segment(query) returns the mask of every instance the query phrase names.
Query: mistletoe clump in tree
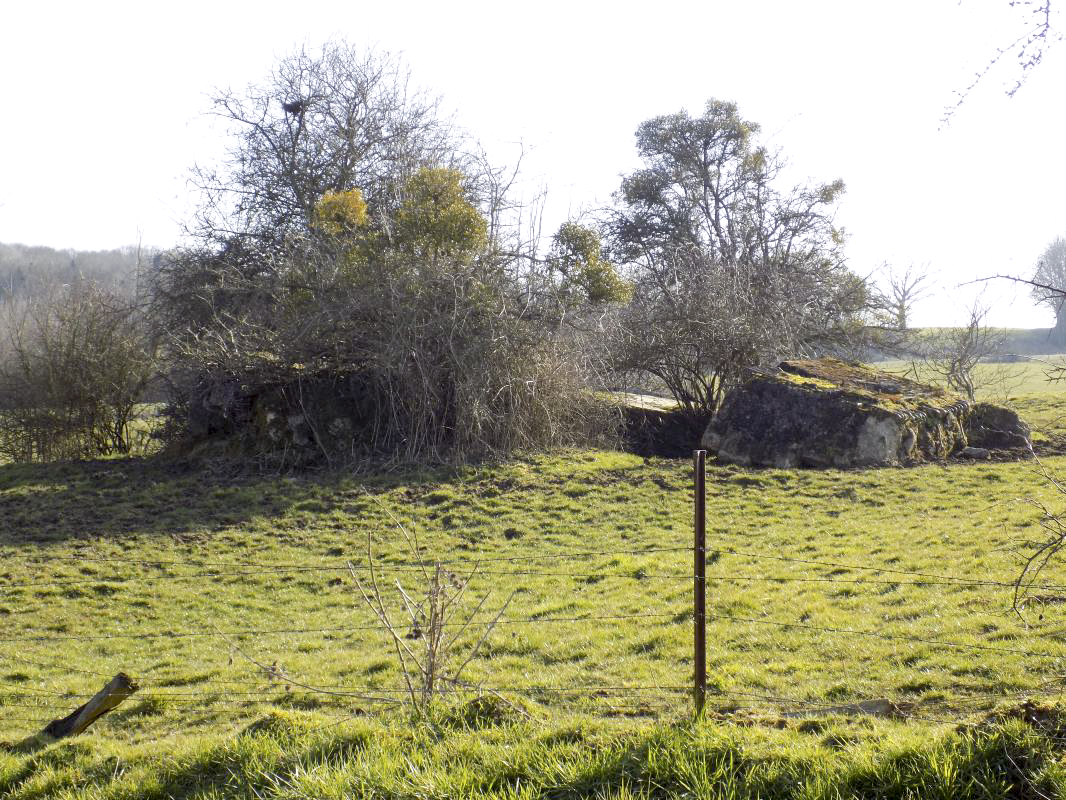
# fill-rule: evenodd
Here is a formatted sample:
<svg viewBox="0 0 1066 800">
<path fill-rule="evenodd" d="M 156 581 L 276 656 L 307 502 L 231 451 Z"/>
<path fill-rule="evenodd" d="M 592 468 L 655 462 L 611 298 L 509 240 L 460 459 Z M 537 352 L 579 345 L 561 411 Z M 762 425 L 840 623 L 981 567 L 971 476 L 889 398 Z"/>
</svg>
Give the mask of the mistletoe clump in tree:
<svg viewBox="0 0 1066 800">
<path fill-rule="evenodd" d="M 617 370 L 656 378 L 684 407 L 712 414 L 726 391 L 740 380 L 747 369 L 789 356 L 847 350 L 861 331 L 869 296 L 864 282 L 845 268 L 841 234 L 833 225 L 834 205 L 845 190 L 842 181 L 781 188 L 783 162 L 757 141 L 758 126 L 742 118 L 735 104 L 711 100 L 698 118 L 683 112 L 647 120 L 636 130 L 637 145 L 644 167 L 624 177 L 607 229 L 611 250 L 633 279 L 633 300 L 619 317 L 612 359 Z"/>
<path fill-rule="evenodd" d="M 299 420 L 300 430 L 283 432 L 281 449 L 297 441 L 331 460 L 335 454 L 459 460 L 491 453 L 570 442 L 596 425 L 577 353 L 542 320 L 530 299 L 521 248 L 507 240 L 498 214 L 507 206 L 498 177 L 437 112 L 437 101 L 411 89 L 400 62 L 384 54 L 363 55 L 342 42 L 328 43 L 318 54 L 302 50 L 280 61 L 262 84 L 218 94 L 213 107 L 232 132 L 230 150 L 219 165 L 193 170 L 204 196 L 194 227 L 196 245 L 169 257 L 155 282 L 155 318 L 171 352 L 171 430 L 177 440 L 250 430 L 261 420 Z"/>
</svg>

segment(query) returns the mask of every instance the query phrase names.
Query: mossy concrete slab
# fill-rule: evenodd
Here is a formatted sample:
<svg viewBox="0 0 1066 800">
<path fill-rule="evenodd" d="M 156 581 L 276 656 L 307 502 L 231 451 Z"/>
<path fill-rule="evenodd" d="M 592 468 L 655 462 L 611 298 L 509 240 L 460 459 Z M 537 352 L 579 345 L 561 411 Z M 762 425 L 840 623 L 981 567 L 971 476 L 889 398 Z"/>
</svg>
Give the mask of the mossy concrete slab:
<svg viewBox="0 0 1066 800">
<path fill-rule="evenodd" d="M 1029 429 L 1012 411 L 987 404 L 974 404 L 946 390 L 857 364 L 827 359 L 783 361 L 775 371 L 757 373 L 727 397 L 722 409 L 706 429 L 702 444 L 722 461 L 748 466 L 845 468 L 907 465 L 946 458 L 970 445 L 970 421 L 977 421 L 975 440 L 997 442 L 996 447 L 1029 447 Z"/>
</svg>

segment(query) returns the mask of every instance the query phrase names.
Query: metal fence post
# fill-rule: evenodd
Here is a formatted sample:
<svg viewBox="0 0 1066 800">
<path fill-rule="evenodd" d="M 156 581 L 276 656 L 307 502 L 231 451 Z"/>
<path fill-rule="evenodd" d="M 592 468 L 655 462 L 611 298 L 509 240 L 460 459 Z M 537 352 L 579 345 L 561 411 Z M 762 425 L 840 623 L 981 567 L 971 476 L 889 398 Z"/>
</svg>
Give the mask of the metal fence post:
<svg viewBox="0 0 1066 800">
<path fill-rule="evenodd" d="M 698 717 L 703 713 L 706 696 L 706 531 L 705 515 L 706 495 L 706 450 L 697 450 L 693 452 L 694 468 L 694 692 L 695 712 Z"/>
</svg>

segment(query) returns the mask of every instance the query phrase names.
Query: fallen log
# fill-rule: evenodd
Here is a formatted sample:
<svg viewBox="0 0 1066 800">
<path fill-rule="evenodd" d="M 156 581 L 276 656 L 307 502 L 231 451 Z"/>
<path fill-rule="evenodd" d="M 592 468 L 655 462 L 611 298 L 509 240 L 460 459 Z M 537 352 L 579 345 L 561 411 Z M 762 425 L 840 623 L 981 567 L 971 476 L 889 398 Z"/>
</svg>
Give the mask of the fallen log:
<svg viewBox="0 0 1066 800">
<path fill-rule="evenodd" d="M 140 687 L 125 674 L 120 672 L 93 697 L 66 717 L 51 721 L 41 733 L 57 739 L 77 735 L 84 731 L 98 719 L 120 705 Z"/>
</svg>

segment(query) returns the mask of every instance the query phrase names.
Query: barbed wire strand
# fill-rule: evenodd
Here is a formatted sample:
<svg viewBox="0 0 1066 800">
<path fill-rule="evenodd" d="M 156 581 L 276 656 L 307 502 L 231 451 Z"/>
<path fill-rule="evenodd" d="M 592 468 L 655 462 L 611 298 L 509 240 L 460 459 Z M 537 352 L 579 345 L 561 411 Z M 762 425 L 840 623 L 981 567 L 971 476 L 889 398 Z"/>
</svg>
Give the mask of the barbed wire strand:
<svg viewBox="0 0 1066 800">
<path fill-rule="evenodd" d="M 159 559 L 143 558 L 139 559 L 117 556 L 95 556 L 36 554 L 24 557 L 31 562 L 66 561 L 120 563 L 137 564 L 149 566 L 176 565 L 199 567 L 247 568 L 274 570 L 279 568 L 336 570 L 348 567 L 331 564 L 311 565 L 307 564 L 256 562 L 225 562 L 195 561 L 187 559 Z M 692 546 L 676 546 L 626 549 L 565 551 L 557 554 L 526 554 L 518 556 L 496 556 L 472 557 L 460 560 L 426 559 L 427 563 L 439 563 L 443 566 L 455 565 L 464 567 L 482 563 L 526 561 L 531 562 L 603 556 L 660 554 L 678 552 L 691 552 Z M 365 557 L 361 554 L 347 559 L 357 564 Z"/>
</svg>

